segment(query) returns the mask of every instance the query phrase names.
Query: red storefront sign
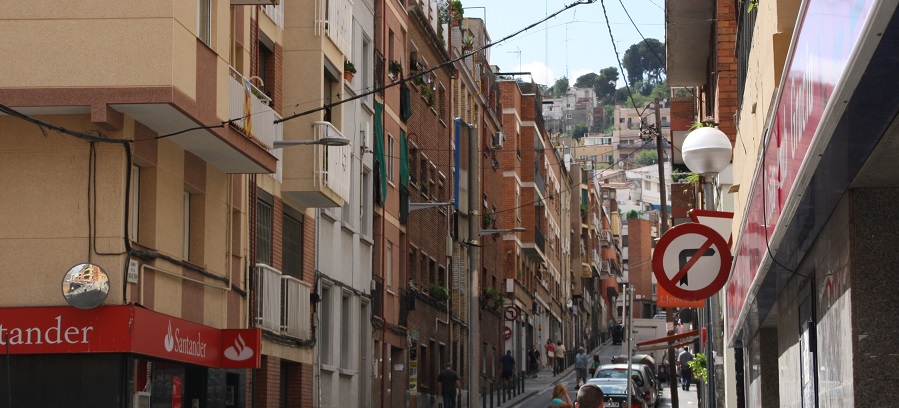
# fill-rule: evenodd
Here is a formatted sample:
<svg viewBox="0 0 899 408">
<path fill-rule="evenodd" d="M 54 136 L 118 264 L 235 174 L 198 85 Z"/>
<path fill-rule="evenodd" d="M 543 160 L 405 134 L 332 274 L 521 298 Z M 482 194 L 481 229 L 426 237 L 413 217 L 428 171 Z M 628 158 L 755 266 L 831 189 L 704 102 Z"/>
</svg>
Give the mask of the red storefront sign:
<svg viewBox="0 0 899 408">
<path fill-rule="evenodd" d="M 234 329 L 220 330 L 138 307 L 128 305 L 99 307 L 91 310 L 82 310 L 69 307 L 0 308 L 0 347 L 9 344 L 9 354 L 111 353 L 122 352 L 139 354 L 188 363 L 221 368 L 260 368 L 261 331 L 257 329 Z"/>
<path fill-rule="evenodd" d="M 726 335 L 732 341 L 749 309 L 749 294 L 760 285 L 764 274 L 759 274 L 767 262 L 767 247 L 776 248 L 785 226 L 781 221 L 790 203 L 798 203 L 800 191 L 807 186 L 808 177 L 803 179 L 799 174 L 813 174 L 814 168 L 808 164 L 810 150 L 823 149 L 822 137 L 829 141 L 830 135 L 821 136 L 819 131 L 829 105 L 835 105 L 833 94 L 839 85 L 845 85 L 847 73 L 855 51 L 861 45 L 861 36 L 875 14 L 875 0 L 832 0 L 809 2 L 797 25 L 801 27 L 787 62 L 775 113 L 769 127 L 765 151 L 754 179 L 734 256 L 734 264 L 726 295 L 727 320 Z"/>
</svg>

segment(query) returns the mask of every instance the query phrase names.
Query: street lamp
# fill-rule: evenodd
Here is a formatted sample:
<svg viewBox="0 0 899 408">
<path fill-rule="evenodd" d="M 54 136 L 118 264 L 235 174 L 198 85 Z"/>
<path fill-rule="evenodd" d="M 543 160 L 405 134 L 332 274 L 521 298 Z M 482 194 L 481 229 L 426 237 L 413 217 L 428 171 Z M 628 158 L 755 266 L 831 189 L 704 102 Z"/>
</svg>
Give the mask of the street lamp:
<svg viewBox="0 0 899 408">
<path fill-rule="evenodd" d="M 690 170 L 703 176 L 704 180 L 703 187 L 706 210 L 715 210 L 713 178 L 730 164 L 732 146 L 729 138 L 721 131 L 712 127 L 702 127 L 689 133 L 685 139 L 681 149 L 684 162 Z M 713 397 L 716 387 L 714 353 L 713 346 L 713 309 L 717 306 L 712 297 L 706 298 L 706 322 L 707 326 L 706 365 L 708 376 L 708 391 L 707 398 L 709 407 L 713 408 L 717 407 L 717 400 Z"/>
<path fill-rule="evenodd" d="M 451 200 L 448 202 L 432 202 L 408 203 L 408 209 L 411 213 L 411 211 L 419 210 L 428 208 L 446 206 L 453 205 L 455 200 Z"/>
<path fill-rule="evenodd" d="M 303 145 L 312 145 L 335 146 L 345 146 L 350 143 L 349 139 L 342 136 L 326 136 L 316 140 L 290 140 L 274 141 L 271 149 L 277 149 L 294 146 Z"/>
</svg>

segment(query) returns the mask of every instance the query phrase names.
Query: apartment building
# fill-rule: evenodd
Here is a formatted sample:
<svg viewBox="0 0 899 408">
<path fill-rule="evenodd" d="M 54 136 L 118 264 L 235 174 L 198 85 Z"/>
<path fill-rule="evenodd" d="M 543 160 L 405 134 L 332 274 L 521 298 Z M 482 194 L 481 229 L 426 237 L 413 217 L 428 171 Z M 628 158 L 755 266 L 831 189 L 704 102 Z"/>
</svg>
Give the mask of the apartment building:
<svg viewBox="0 0 899 408">
<path fill-rule="evenodd" d="M 631 169 L 640 150 L 654 151 L 656 147 L 656 141 L 652 135 L 652 140 L 647 140 L 643 130 L 654 129 L 656 125 L 654 102 L 649 102 L 644 106 L 636 107 L 625 105 L 616 105 L 613 117 L 613 130 L 611 143 L 615 147 L 614 162 L 619 164 L 624 169 Z M 660 102 L 660 112 L 663 146 L 668 151 L 670 136 L 670 102 L 666 100 Z"/>
</svg>

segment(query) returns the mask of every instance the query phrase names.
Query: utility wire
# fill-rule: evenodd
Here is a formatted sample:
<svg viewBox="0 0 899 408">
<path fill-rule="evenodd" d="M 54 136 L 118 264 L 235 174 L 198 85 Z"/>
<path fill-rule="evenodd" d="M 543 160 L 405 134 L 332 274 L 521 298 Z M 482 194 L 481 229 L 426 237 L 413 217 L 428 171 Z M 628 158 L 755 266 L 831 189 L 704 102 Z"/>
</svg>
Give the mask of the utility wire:
<svg viewBox="0 0 899 408">
<path fill-rule="evenodd" d="M 393 82 L 374 89 L 370 91 L 361 93 L 348 98 L 295 114 L 275 120 L 275 124 L 280 123 L 324 110 L 328 110 L 347 102 L 363 98 L 382 91 L 405 83 L 421 77 L 441 68 L 446 67 L 463 60 L 481 51 L 508 40 L 578 5 L 591 4 L 596 2 L 596 0 L 579 0 L 564 7 L 558 11 L 545 17 L 544 18 L 525 27 L 496 41 L 492 42 L 466 53 L 463 52 L 460 56 L 445 62 L 438 64 L 433 67 L 420 71 L 413 75 L 403 77 Z"/>
<path fill-rule="evenodd" d="M 622 74 L 622 78 L 629 97 L 634 108 L 642 119 L 646 110 L 644 107 L 643 113 L 640 111 L 635 101 L 629 84 L 619 55 L 610 24 L 609 24 L 606 7 L 605 8 L 604 0 L 600 0 L 606 25 L 607 27 L 618 66 Z"/>
</svg>

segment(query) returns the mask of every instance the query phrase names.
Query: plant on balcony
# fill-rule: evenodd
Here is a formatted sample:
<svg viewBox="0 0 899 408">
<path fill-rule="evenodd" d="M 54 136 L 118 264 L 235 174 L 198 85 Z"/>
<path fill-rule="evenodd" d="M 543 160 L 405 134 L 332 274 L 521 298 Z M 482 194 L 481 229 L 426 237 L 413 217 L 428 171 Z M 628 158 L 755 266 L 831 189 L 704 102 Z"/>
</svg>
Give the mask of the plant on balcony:
<svg viewBox="0 0 899 408">
<path fill-rule="evenodd" d="M 464 51 L 470 51 L 473 49 L 474 43 L 474 38 L 471 34 L 467 34 L 463 37 L 462 42 L 462 46 Z"/>
<path fill-rule="evenodd" d="M 499 291 L 493 287 L 485 287 L 483 296 L 485 308 L 489 308 L 494 311 L 498 313 L 501 311 L 504 300 L 504 296 L 502 292 Z"/>
<path fill-rule="evenodd" d="M 402 72 L 402 64 L 398 61 L 394 60 L 389 63 L 388 68 L 388 73 L 391 78 L 395 80 L 401 76 Z"/>
<path fill-rule="evenodd" d="M 759 4 L 759 0 L 749 0 L 748 5 L 747 11 L 751 13 L 753 11 L 757 9 Z"/>
<path fill-rule="evenodd" d="M 434 106 L 434 93 L 432 89 L 426 84 L 422 83 L 419 86 L 421 93 L 423 97 L 427 102 L 429 106 Z"/>
<path fill-rule="evenodd" d="M 581 204 L 580 210 L 582 219 L 586 220 L 587 216 L 587 208 L 586 204 Z"/>
<path fill-rule="evenodd" d="M 462 4 L 460 0 L 452 0 L 450 3 L 450 11 L 451 15 L 450 17 L 450 21 L 452 25 L 456 26 L 460 25 L 461 22 L 464 16 L 464 10 Z"/>
<path fill-rule="evenodd" d="M 429 287 L 429 294 L 432 298 L 438 302 L 446 302 L 449 298 L 449 293 L 447 289 L 441 285 L 432 283 Z"/>
<path fill-rule="evenodd" d="M 352 82 L 353 78 L 354 75 L 357 71 L 353 63 L 348 60 L 345 60 L 344 65 L 344 75 L 345 79 L 349 82 Z"/>
<path fill-rule="evenodd" d="M 495 219 L 493 215 L 489 213 L 485 213 L 483 216 L 483 224 L 482 228 L 486 229 L 492 227 L 495 221 Z"/>
</svg>

